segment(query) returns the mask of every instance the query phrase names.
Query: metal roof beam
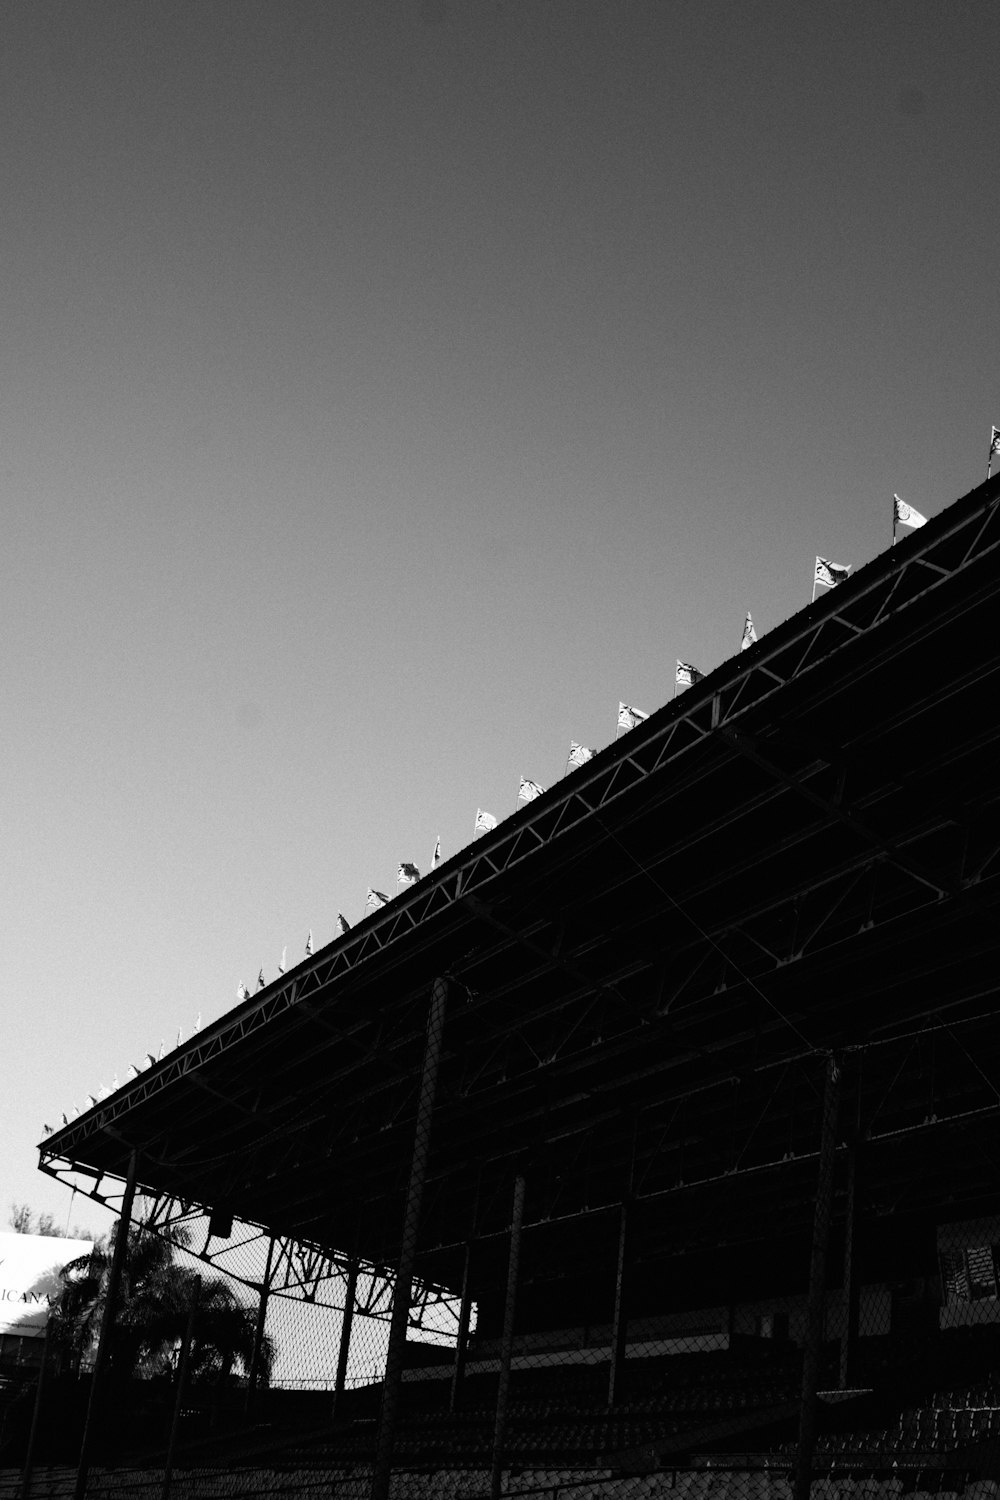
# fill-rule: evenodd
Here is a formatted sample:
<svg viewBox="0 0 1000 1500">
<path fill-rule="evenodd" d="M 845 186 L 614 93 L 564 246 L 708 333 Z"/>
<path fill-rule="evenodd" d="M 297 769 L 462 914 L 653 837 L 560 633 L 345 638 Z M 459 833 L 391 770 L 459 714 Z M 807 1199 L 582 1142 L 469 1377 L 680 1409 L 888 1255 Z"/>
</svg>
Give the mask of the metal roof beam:
<svg viewBox="0 0 1000 1500">
<path fill-rule="evenodd" d="M 841 823 L 865 843 L 876 849 L 912 878 L 932 890 L 939 898 L 955 892 L 954 883 L 935 880 L 903 857 L 893 841 L 882 837 L 848 809 L 838 797 L 826 798 L 812 790 L 801 777 L 784 770 L 762 751 L 760 739 L 732 726 L 721 729 L 722 733 L 740 753 L 774 778 L 796 792 L 832 820 Z"/>
</svg>

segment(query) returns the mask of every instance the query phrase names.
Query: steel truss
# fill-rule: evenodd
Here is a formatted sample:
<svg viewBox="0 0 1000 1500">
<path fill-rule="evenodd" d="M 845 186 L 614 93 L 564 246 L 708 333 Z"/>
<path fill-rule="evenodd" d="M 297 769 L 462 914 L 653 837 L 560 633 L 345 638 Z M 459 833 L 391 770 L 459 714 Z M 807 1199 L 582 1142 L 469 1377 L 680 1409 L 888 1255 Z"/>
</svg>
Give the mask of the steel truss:
<svg viewBox="0 0 1000 1500">
<path fill-rule="evenodd" d="M 665 1202 L 686 1195 L 795 1172 L 809 1185 L 819 1152 L 818 1118 L 822 1095 L 817 1080 L 829 1054 L 819 1049 L 757 1071 L 774 1077 L 774 1086 L 764 1090 L 745 1117 L 738 1115 L 731 1096 L 745 1080 L 732 1075 L 673 1099 L 669 1117 L 640 1137 L 626 1201 L 638 1205 Z M 975 1052 L 984 1035 L 995 1036 L 996 1022 L 991 1010 L 960 1020 L 942 1020 L 883 1041 L 845 1048 L 839 1057 L 862 1070 L 866 1059 L 883 1054 L 884 1081 L 859 1101 L 857 1139 L 867 1152 L 912 1146 L 932 1161 L 948 1137 L 971 1133 L 981 1154 L 989 1158 L 992 1144 L 1000 1147 L 1000 1059 L 994 1058 L 984 1068 Z M 735 1117 L 731 1151 L 721 1154 L 712 1168 L 684 1171 L 685 1104 L 710 1093 L 726 1097 Z M 533 1200 L 536 1212 L 525 1219 L 525 1230 L 585 1221 L 619 1210 L 623 1191 L 596 1193 L 584 1207 L 561 1206 L 557 1189 L 545 1200 L 544 1173 L 535 1168 Z M 814 1106 L 782 1152 L 754 1149 L 756 1136 L 770 1123 L 787 1127 L 790 1084 L 810 1096 Z M 883 1216 L 900 1210 L 909 1196 L 919 1199 L 924 1184 L 917 1175 L 899 1181 L 873 1205 L 873 1212 Z M 442 1237 L 423 1246 L 427 1255 L 461 1250 L 466 1242 Z M 474 1236 L 478 1240 L 502 1239 L 508 1228 L 503 1214 L 494 1225 Z M 845 1130 L 835 1144 L 838 1159 L 845 1159 L 851 1143 Z M 776 1202 L 798 1203 L 796 1195 L 777 1194 Z M 654 1180 L 664 1163 L 670 1166 L 659 1183 Z M 585 1154 L 588 1143 L 580 1141 L 579 1151 Z"/>
<path fill-rule="evenodd" d="M 351 1277 L 351 1258 L 285 1235 L 273 1234 L 264 1226 L 236 1220 L 226 1239 L 212 1235 L 210 1208 L 170 1194 L 139 1189 L 133 1222 L 209 1266 L 261 1294 L 280 1296 L 334 1310 L 344 1311 Z M 413 1284 L 410 1302 L 409 1328 L 447 1338 L 457 1337 L 460 1307 L 453 1291 L 422 1280 Z M 113 1212 L 119 1212 L 126 1181 L 106 1172 L 97 1178 L 75 1163 L 49 1158 L 42 1165 L 42 1171 Z M 355 1275 L 354 1314 L 387 1323 L 391 1317 L 394 1275 L 360 1257 Z M 268 1262 L 267 1247 L 273 1238 L 274 1251 Z"/>
<path fill-rule="evenodd" d="M 606 1211 L 622 1194 L 601 1152 L 620 1166 L 630 1093 L 643 1100 L 632 1156 L 639 1199 L 781 1170 L 813 1154 L 819 1106 L 815 1062 L 829 1052 L 897 1044 L 898 1017 L 940 1034 L 955 1092 L 913 1089 L 921 1058 L 902 1049 L 898 1080 L 883 1079 L 867 1138 L 881 1146 L 945 1126 L 996 1119 L 1000 1092 L 991 1057 L 953 1040 L 978 998 L 1000 908 L 1000 798 L 987 766 L 1000 732 L 977 708 L 996 690 L 997 653 L 984 649 L 930 685 L 919 681 L 838 743 L 821 712 L 833 694 L 854 705 L 853 684 L 904 659 L 914 646 L 997 594 L 1000 475 L 702 681 L 383 908 L 41 1144 L 42 1169 L 67 1181 L 98 1138 L 125 1157 L 133 1110 L 186 1082 L 231 1106 L 208 1182 L 193 1135 L 148 1160 L 150 1173 L 199 1195 L 199 1201 L 151 1194 L 150 1227 L 166 1236 L 195 1233 L 198 1257 L 261 1290 L 265 1283 L 228 1266 L 269 1241 L 271 1230 L 248 1222 L 227 1246 L 207 1235 L 205 1196 L 255 1212 L 253 1183 L 295 1181 L 300 1206 L 329 1193 L 329 1160 L 369 1157 L 354 1186 L 356 1211 L 376 1210 L 368 1255 L 393 1257 L 377 1206 L 391 1203 L 402 1136 L 410 1130 L 426 1001 L 426 955 L 436 948 L 459 990 L 449 1018 L 434 1131 L 450 1145 L 428 1167 L 425 1246 L 451 1247 L 461 1216 L 449 1207 L 457 1184 L 484 1174 L 480 1232 L 488 1235 L 509 1194 L 503 1165 L 542 1131 L 554 1164 L 529 1180 L 530 1224 Z M 332 1063 L 300 1098 L 290 1066 L 285 1094 L 260 1095 L 201 1071 L 287 1015 Z M 343 1307 L 349 1259 L 316 1240 L 277 1235 L 268 1292 Z M 591 859 L 602 864 L 600 900 L 614 910 L 605 923 L 585 899 L 553 909 L 502 876 L 545 851 L 547 877 Z M 902 994 L 910 964 L 925 987 L 872 1023 L 850 994 L 858 963 L 891 959 L 891 984 Z M 730 826 L 756 818 L 773 828 L 768 878 L 756 884 L 752 838 L 719 868 L 689 851 L 728 844 Z M 387 1319 L 394 1274 L 371 1260 L 359 1279 L 359 1310 Z M 452 1315 L 453 1292 L 415 1284 L 413 1327 Z M 921 715 L 936 729 L 913 766 L 885 754 Z M 945 952 L 957 933 L 948 994 L 933 990 L 937 956 L 918 942 L 932 924 Z M 276 1193 L 268 1210 L 275 1223 L 320 1227 Z M 936 717 L 958 695 L 963 734 L 956 750 Z M 697 828 L 669 816 L 690 792 L 706 792 Z M 709 777 L 722 769 L 742 800 L 714 804 Z M 330 1091 L 351 1079 L 351 1110 L 330 1109 Z M 839 997 L 812 991 L 833 972 L 847 977 Z M 657 841 L 642 852 L 642 821 L 653 809 Z M 389 976 L 388 1004 L 359 1004 Z M 114 1197 L 101 1177 L 83 1190 L 102 1203 Z M 495 1129 L 493 1102 L 503 1103 L 505 1131 Z M 876 703 L 886 670 L 862 702 Z"/>
<path fill-rule="evenodd" d="M 600 826 L 600 814 L 645 780 L 683 758 L 689 749 L 720 732 L 745 755 L 762 757 L 754 738 L 740 734 L 740 720 L 794 681 L 801 684 L 851 642 L 866 639 L 865 669 L 904 650 L 897 631 L 883 647 L 880 643 L 890 618 L 902 629 L 915 605 L 966 576 L 966 589 L 950 607 L 952 614 L 967 609 L 978 593 L 977 567 L 1000 548 L 1000 475 L 980 488 L 977 505 L 968 497 L 926 525 L 738 657 L 726 662 L 662 711 L 601 752 L 488 834 L 330 945 L 54 1135 L 41 1148 L 42 1160 L 73 1161 L 78 1147 L 96 1131 L 115 1132 L 116 1122 L 140 1104 L 245 1040 L 289 1010 L 300 1007 L 427 922 L 462 909 L 494 879 L 589 820 Z M 935 897 L 941 893 L 941 878 L 926 878 L 908 849 L 871 834 L 873 857 L 892 863 Z M 817 805 L 817 813 L 849 819 L 860 834 L 868 832 L 856 813 L 841 805 L 836 791 Z M 805 776 L 796 772 L 792 779 L 804 796 L 817 800 Z M 979 854 L 980 866 L 997 858 L 997 843 Z"/>
<path fill-rule="evenodd" d="M 811 1049 L 777 1064 L 763 1065 L 741 1075 L 721 1076 L 697 1089 L 676 1092 L 644 1125 L 632 1121 L 635 1138 L 631 1197 L 636 1204 L 663 1202 L 691 1193 L 804 1173 L 810 1182 L 818 1151 L 819 1069 L 827 1053 Z M 881 1065 L 878 1082 L 872 1078 L 859 1107 L 859 1138 L 869 1151 L 925 1142 L 926 1158 L 934 1160 L 939 1142 L 971 1130 L 978 1150 L 988 1153 L 1000 1125 L 1000 1057 L 982 1043 L 995 1034 L 995 1015 L 987 1005 L 974 1015 L 936 1017 L 924 1025 L 842 1051 L 860 1067 L 877 1058 Z M 170 1195 L 139 1191 L 146 1207 L 136 1217 L 148 1229 L 248 1287 L 332 1309 L 344 1309 L 350 1258 L 277 1234 L 268 1280 L 262 1275 L 270 1233 L 264 1226 L 240 1222 L 224 1242 L 210 1235 L 206 1207 Z M 585 1206 L 562 1204 L 558 1184 L 546 1184 L 544 1167 L 533 1177 L 535 1212 L 525 1218 L 525 1230 L 592 1219 L 617 1208 L 621 1196 L 597 1183 Z M 409 1327 L 451 1340 L 457 1336 L 460 1310 L 455 1292 L 425 1280 L 414 1281 Z M 685 1162 L 688 1130 L 704 1121 L 686 1116 L 686 1108 L 715 1099 L 714 1111 L 732 1113 L 732 1136 L 717 1133 L 724 1150 L 711 1162 Z M 125 1183 L 112 1173 L 96 1177 L 68 1162 L 47 1161 L 44 1171 L 114 1211 L 121 1198 Z M 388 1323 L 395 1278 L 383 1269 L 362 1260 L 355 1295 L 355 1312 Z M 421 1245 L 421 1256 L 461 1250 L 467 1242 L 492 1240 L 505 1233 L 506 1213 L 461 1241 L 436 1235 L 433 1209 Z M 906 1176 L 874 1205 L 880 1214 L 898 1211 L 908 1192 L 920 1192 L 921 1182 Z M 774 1149 L 775 1133 L 784 1131 L 797 1111 L 803 1115 L 783 1151 Z M 577 1153 L 585 1156 L 605 1121 L 599 1121 L 577 1140 Z M 794 1206 L 799 1200 L 782 1192 L 776 1201 Z M 837 1142 L 838 1159 L 847 1151 L 846 1139 Z M 745 1087 L 756 1079 L 757 1092 Z"/>
<path fill-rule="evenodd" d="M 657 1074 L 658 1103 L 650 1112 L 657 1118 L 675 1102 L 706 1090 L 732 1088 L 751 1074 L 838 1047 L 858 1046 L 835 1018 L 759 1014 L 742 1032 L 723 1032 L 707 1041 L 697 1027 L 705 1001 L 742 990 L 751 997 L 775 976 L 808 960 L 827 968 L 861 944 L 874 961 L 885 944 L 902 948 L 893 977 L 897 986 L 906 983 L 908 938 L 918 933 L 931 907 L 939 932 L 947 933 L 950 918 L 981 929 L 963 938 L 962 953 L 969 960 L 993 950 L 991 917 L 1000 901 L 995 879 L 987 886 L 984 876 L 1000 849 L 996 798 L 991 797 L 956 820 L 930 816 L 926 827 L 907 832 L 906 849 L 934 846 L 934 881 L 912 878 L 885 854 L 882 841 L 812 881 L 755 903 L 738 921 L 708 927 L 672 950 L 670 966 L 634 956 L 627 923 L 622 928 L 623 964 L 587 984 L 577 964 L 528 930 L 520 938 L 522 949 L 537 955 L 537 966 L 491 992 L 493 1001 L 509 998 L 554 967 L 580 980 L 579 1005 L 567 1009 L 564 996 L 521 1013 L 515 1030 L 499 1021 L 481 1031 L 482 1048 L 462 1061 L 442 1099 L 445 1109 L 522 1078 L 587 1059 L 597 1037 L 617 1036 L 621 1047 L 668 1034 L 676 1043 L 669 1071 L 652 1061 L 645 1070 L 629 1067 L 630 1083 Z M 975 1003 L 980 992 L 973 987 L 948 999 L 933 990 L 909 1020 L 938 1017 L 946 1003 L 958 1020 Z M 605 1115 L 568 1125 L 557 1134 L 564 1142 L 575 1134 L 582 1143 L 618 1115 L 611 1099 Z M 469 1143 L 484 1160 L 506 1154 L 502 1143 Z M 818 1035 L 805 1036 L 790 1054 L 787 1044 L 796 1021 Z M 695 1061 L 705 1068 L 694 1088 L 681 1079 Z M 556 1138 L 559 1101 L 549 1103 L 549 1138 Z M 477 962 L 486 970 L 503 945 L 480 951 Z M 928 973 L 926 952 L 911 959 L 917 973 Z M 875 1043 L 880 1030 L 869 1021 L 865 1028 Z M 968 816 L 973 816 L 977 835 L 969 839 Z M 889 1037 L 895 1024 L 888 1019 L 881 1030 Z M 731 1054 L 743 1044 L 738 1062 Z"/>
</svg>

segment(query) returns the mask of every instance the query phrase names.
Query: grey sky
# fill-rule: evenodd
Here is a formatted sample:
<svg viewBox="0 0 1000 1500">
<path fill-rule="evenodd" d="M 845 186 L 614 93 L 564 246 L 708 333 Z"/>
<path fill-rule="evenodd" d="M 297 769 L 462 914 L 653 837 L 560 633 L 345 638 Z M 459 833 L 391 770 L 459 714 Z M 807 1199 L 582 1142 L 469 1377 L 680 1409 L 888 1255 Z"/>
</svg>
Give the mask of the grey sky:
<svg viewBox="0 0 1000 1500">
<path fill-rule="evenodd" d="M 358 919 L 368 884 L 391 892 L 400 859 L 426 867 L 438 831 L 448 855 L 470 839 L 476 807 L 512 812 L 521 773 L 547 784 L 562 772 L 570 737 L 598 746 L 612 739 L 619 698 L 651 711 L 671 697 L 675 656 L 709 669 L 737 649 L 747 607 L 762 632 L 808 602 L 814 554 L 860 565 L 889 543 L 893 490 L 930 515 L 983 479 L 990 423 L 1000 423 L 995 5 L 984 0 L 876 4 L 430 0 L 415 3 L 120 3 L 11 0 L 2 17 L 0 301 L 4 785 L 2 859 L 6 1084 L 0 1104 L 0 1194 L 66 1213 L 69 1199 L 35 1171 L 40 1130 L 191 1022 L 229 1009 L 238 983 L 333 936 L 336 910 Z"/>
</svg>

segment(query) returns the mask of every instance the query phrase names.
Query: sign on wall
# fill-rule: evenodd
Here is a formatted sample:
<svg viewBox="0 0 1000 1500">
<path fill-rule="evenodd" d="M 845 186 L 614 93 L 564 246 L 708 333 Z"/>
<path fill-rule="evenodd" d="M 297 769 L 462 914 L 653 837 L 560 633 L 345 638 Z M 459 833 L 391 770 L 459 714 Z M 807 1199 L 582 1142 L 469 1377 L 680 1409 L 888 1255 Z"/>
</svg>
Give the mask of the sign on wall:
<svg viewBox="0 0 1000 1500">
<path fill-rule="evenodd" d="M 0 1333 L 39 1337 L 44 1331 L 50 1304 L 58 1295 L 61 1288 L 60 1271 L 68 1263 L 90 1254 L 94 1243 L 87 1241 L 46 1236 L 0 1233 Z"/>
</svg>

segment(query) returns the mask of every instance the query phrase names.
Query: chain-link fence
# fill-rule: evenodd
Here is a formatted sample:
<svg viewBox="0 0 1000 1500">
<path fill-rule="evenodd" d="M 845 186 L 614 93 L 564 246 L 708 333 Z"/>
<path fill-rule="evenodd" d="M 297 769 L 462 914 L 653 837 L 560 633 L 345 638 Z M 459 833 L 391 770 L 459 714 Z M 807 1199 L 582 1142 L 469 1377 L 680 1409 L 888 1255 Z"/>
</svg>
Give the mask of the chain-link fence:
<svg viewBox="0 0 1000 1500">
<path fill-rule="evenodd" d="M 919 1180 L 889 1209 L 877 1192 L 836 1058 L 813 1057 L 815 1149 L 805 1161 L 775 1167 L 769 1213 L 749 1214 L 746 1204 L 765 1202 L 762 1184 L 741 1199 L 736 1177 L 647 1202 L 637 1191 L 561 1222 L 552 1212 L 551 1184 L 525 1154 L 499 1166 L 486 1211 L 482 1194 L 463 1245 L 443 1248 L 422 1235 L 423 1196 L 432 1168 L 435 1037 L 433 1006 L 395 1266 L 322 1253 L 236 1224 L 164 1217 L 157 1203 L 137 1195 L 110 1326 L 108 1366 L 94 1398 L 100 1312 L 112 1292 L 108 1255 L 75 1285 L 76 1302 L 52 1322 L 44 1358 L 5 1375 L 0 1500 L 21 1496 L 175 1496 L 177 1500 L 290 1495 L 406 1500 L 432 1495 L 477 1500 L 508 1493 L 618 1500 L 663 1492 L 687 1500 L 867 1500 L 900 1496 L 1000 1494 L 1000 1220 L 921 1212 Z"/>
</svg>

